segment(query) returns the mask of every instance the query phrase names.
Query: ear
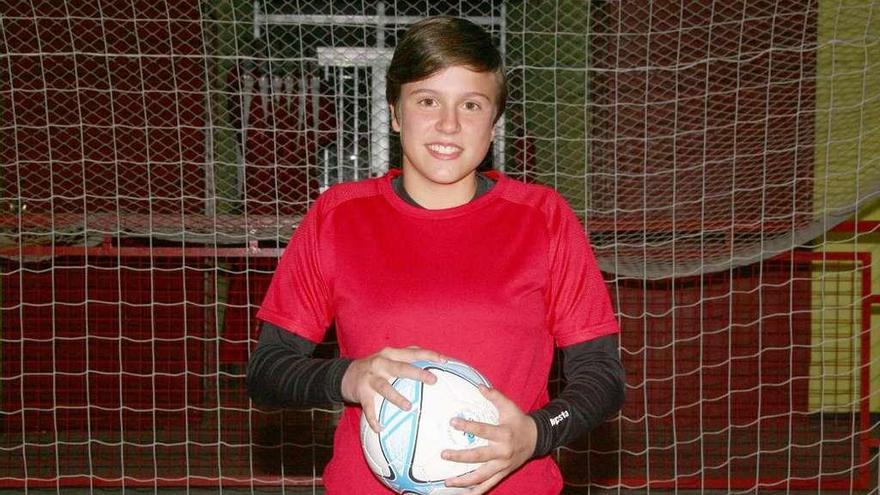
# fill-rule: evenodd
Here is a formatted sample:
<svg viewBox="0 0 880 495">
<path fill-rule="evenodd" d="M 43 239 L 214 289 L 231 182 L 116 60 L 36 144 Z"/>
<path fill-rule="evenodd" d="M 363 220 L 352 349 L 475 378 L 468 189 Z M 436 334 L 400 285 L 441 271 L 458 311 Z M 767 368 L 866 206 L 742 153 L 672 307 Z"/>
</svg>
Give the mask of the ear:
<svg viewBox="0 0 880 495">
<path fill-rule="evenodd" d="M 400 132 L 401 128 L 400 124 L 398 120 L 398 116 L 394 105 L 389 104 L 389 109 L 391 117 L 391 121 L 392 129 L 396 132 Z"/>
</svg>

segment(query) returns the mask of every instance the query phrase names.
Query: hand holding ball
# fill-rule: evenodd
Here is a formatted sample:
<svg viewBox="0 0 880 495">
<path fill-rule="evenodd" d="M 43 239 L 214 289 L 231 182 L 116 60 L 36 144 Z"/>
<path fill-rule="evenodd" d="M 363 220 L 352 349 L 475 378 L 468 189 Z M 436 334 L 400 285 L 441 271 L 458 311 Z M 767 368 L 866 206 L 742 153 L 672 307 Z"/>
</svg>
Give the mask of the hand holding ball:
<svg viewBox="0 0 880 495">
<path fill-rule="evenodd" d="M 462 463 L 441 459 L 441 451 L 448 449 L 468 449 L 489 445 L 486 440 L 453 428 L 449 421 L 455 417 L 497 425 L 499 418 L 498 409 L 479 391 L 479 386 L 490 386 L 489 382 L 477 371 L 464 363 L 451 360 L 443 363 L 430 361 L 414 361 L 412 365 L 429 371 L 437 377 L 436 383 L 430 384 L 407 378 L 396 378 L 391 381 L 392 386 L 412 404 L 410 411 L 402 410 L 381 396 L 376 396 L 375 407 L 381 430 L 378 434 L 372 430 L 362 414 L 360 427 L 362 447 L 369 467 L 383 483 L 399 493 L 431 495 L 449 495 L 464 492 L 464 488 L 451 488 L 444 485 L 445 479 L 465 474 L 477 468 L 480 464 Z"/>
</svg>

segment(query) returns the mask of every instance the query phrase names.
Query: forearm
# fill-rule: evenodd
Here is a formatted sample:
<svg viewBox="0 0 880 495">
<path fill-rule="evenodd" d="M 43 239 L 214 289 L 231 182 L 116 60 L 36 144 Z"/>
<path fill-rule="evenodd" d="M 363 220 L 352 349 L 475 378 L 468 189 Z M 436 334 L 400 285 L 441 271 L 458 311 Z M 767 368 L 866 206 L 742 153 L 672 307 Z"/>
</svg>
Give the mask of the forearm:
<svg viewBox="0 0 880 495">
<path fill-rule="evenodd" d="M 279 407 L 297 407 L 315 405 L 325 405 L 336 402 L 342 402 L 341 387 L 342 378 L 351 361 L 343 358 L 324 359 L 310 357 L 316 345 L 307 340 L 270 323 L 263 323 L 258 343 L 249 360 L 247 372 L 247 387 L 250 396 L 255 403 L 266 406 Z"/>
<path fill-rule="evenodd" d="M 556 398 L 543 407 L 528 414 L 535 420 L 537 428 L 537 440 L 533 458 L 546 455 L 555 448 L 566 444 L 594 429 L 608 417 L 620 409 L 624 401 L 625 373 L 618 357 L 616 340 L 616 336 L 606 336 L 590 341 L 564 348 L 563 353 L 564 374 L 568 383 Z"/>
</svg>

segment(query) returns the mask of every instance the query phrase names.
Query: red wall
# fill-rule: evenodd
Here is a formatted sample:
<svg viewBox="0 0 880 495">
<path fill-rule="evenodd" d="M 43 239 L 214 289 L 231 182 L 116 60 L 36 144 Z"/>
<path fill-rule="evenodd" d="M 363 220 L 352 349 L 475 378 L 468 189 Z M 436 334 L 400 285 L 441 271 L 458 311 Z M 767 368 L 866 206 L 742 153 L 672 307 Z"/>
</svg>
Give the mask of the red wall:
<svg viewBox="0 0 880 495">
<path fill-rule="evenodd" d="M 649 3 L 603 2 L 593 9 L 590 66 L 596 73 L 590 80 L 593 107 L 591 171 L 593 209 L 604 212 L 620 226 L 654 224 L 696 233 L 715 227 L 734 235 L 785 232 L 812 219 L 814 129 L 813 131 L 815 52 L 809 48 L 816 38 L 816 7 L 800 0 L 710 2 L 661 0 Z"/>
<path fill-rule="evenodd" d="M 143 0 L 104 0 L 100 2 L 70 2 L 15 0 L 4 4 L 5 53 L 11 54 L 0 70 L 0 106 L 4 130 L 0 150 L 0 187 L 9 207 L 43 212 L 66 213 L 121 211 L 165 213 L 198 212 L 203 208 L 204 186 L 205 68 L 203 54 L 204 50 L 198 2 L 154 2 Z"/>
<path fill-rule="evenodd" d="M 40 263 L 5 262 L 0 275 L 2 290 L 2 396 L 4 415 L 3 432 L 9 435 L 43 431 L 154 429 L 157 425 L 179 425 L 186 422 L 188 413 L 185 408 L 203 406 L 201 379 L 204 365 L 204 335 L 206 322 L 204 268 L 182 265 L 180 259 L 89 259 L 71 257 Z"/>
</svg>

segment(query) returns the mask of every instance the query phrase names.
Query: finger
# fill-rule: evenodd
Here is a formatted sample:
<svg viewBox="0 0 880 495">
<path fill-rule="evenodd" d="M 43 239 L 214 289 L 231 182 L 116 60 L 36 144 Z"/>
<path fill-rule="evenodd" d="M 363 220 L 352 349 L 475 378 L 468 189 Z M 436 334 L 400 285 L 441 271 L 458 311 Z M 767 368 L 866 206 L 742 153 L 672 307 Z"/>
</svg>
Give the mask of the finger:
<svg viewBox="0 0 880 495">
<path fill-rule="evenodd" d="M 427 384 L 435 384 L 438 380 L 436 375 L 425 369 L 421 369 L 420 375 L 419 379 L 423 382 Z"/>
<path fill-rule="evenodd" d="M 474 487 L 489 479 L 496 473 L 495 468 L 493 469 L 488 463 L 481 466 L 475 470 L 465 474 L 444 480 L 445 485 L 449 487 Z"/>
<path fill-rule="evenodd" d="M 375 403 L 371 399 L 367 404 L 361 403 L 364 416 L 368 424 L 372 430 L 376 433 L 380 433 L 381 429 L 376 413 Z"/>
<path fill-rule="evenodd" d="M 469 495 L 480 495 L 487 492 L 498 483 L 502 480 L 505 475 L 501 473 L 498 473 L 493 476 L 479 484 L 470 488 L 467 493 Z"/>
<path fill-rule="evenodd" d="M 391 367 L 390 372 L 392 376 L 407 378 L 430 384 L 436 383 L 437 377 L 429 371 L 410 364 L 405 362 L 397 361 L 393 361 Z"/>
<path fill-rule="evenodd" d="M 479 463 L 488 461 L 494 458 L 492 448 L 488 446 L 483 446 L 470 449 L 462 449 L 458 450 L 454 449 L 447 449 L 441 452 L 441 456 L 443 459 L 455 462 L 472 463 Z"/>
<path fill-rule="evenodd" d="M 450 425 L 457 430 L 472 434 L 478 437 L 491 441 L 500 439 L 500 434 L 499 427 L 491 424 L 468 420 L 456 417 L 450 420 Z"/>
<path fill-rule="evenodd" d="M 500 418 L 508 417 L 510 414 L 521 413 L 519 407 L 496 388 L 490 388 L 480 384 L 479 389 L 483 396 L 491 402 L 498 410 Z"/>
<path fill-rule="evenodd" d="M 484 385 L 479 385 L 478 388 L 483 395 L 487 399 L 500 409 L 501 407 L 513 403 L 506 396 L 497 389 L 488 387 Z"/>
<path fill-rule="evenodd" d="M 420 348 L 415 346 L 402 349 L 396 349 L 393 355 L 396 360 L 409 362 L 421 360 L 445 363 L 449 359 L 444 355 L 438 352 L 432 350 Z"/>
<path fill-rule="evenodd" d="M 374 389 L 382 396 L 400 409 L 407 411 L 411 410 L 412 405 L 408 399 L 401 394 L 386 380 L 378 378 L 375 384 Z"/>
</svg>

